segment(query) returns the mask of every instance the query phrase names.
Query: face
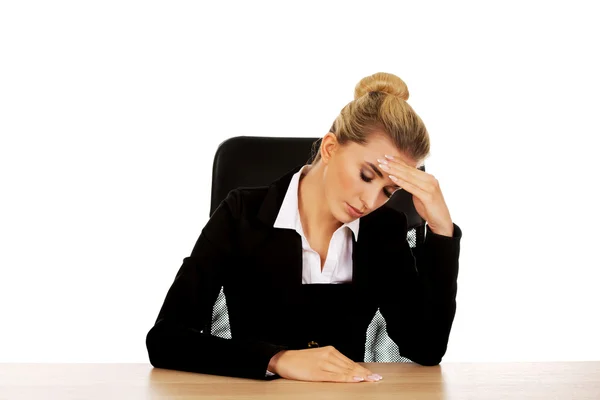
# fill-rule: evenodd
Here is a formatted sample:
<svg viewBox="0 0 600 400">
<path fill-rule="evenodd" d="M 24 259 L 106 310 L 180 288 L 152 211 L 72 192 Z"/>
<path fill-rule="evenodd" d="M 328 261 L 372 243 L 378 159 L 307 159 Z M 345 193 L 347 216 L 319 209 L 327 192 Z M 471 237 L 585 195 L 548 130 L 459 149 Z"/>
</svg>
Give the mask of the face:
<svg viewBox="0 0 600 400">
<path fill-rule="evenodd" d="M 346 223 L 369 214 L 386 203 L 394 192 L 400 189 L 379 166 L 377 159 L 381 159 L 388 155 L 399 158 L 409 165 L 416 167 L 418 163 L 398 151 L 390 140 L 382 134 L 372 134 L 366 146 L 351 141 L 341 146 L 333 134 L 329 133 L 323 138 L 321 151 L 322 161 L 325 165 L 324 174 L 324 186 L 326 200 L 334 218 L 342 223 Z M 350 206 L 362 213 L 358 216 Z"/>
</svg>

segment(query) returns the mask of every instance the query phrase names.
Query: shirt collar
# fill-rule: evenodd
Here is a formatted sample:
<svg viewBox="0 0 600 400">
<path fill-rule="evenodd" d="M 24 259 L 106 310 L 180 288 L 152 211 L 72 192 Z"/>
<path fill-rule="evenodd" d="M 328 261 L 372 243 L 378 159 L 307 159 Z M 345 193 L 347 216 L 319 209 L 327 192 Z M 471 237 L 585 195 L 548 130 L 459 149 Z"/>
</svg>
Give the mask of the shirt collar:
<svg viewBox="0 0 600 400">
<path fill-rule="evenodd" d="M 293 175 L 273 227 L 277 228 L 290 229 L 295 230 L 304 237 L 299 217 L 298 200 L 298 190 L 300 177 L 302 173 L 309 165 L 304 165 L 300 170 Z M 360 217 L 348 223 L 343 224 L 342 227 L 348 227 L 354 234 L 355 240 L 358 240 L 358 236 L 360 223 Z"/>
</svg>

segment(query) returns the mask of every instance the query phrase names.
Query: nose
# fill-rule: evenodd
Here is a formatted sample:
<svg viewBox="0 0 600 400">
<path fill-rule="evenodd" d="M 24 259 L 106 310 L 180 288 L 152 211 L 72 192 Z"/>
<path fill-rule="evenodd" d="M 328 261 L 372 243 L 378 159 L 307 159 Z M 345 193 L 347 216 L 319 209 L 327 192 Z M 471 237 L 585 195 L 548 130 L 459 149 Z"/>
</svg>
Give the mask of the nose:
<svg viewBox="0 0 600 400">
<path fill-rule="evenodd" d="M 377 203 L 379 195 L 379 190 L 370 190 L 364 192 L 362 198 L 361 196 L 361 200 L 363 207 L 362 212 L 366 212 L 374 209 L 377 208 Z"/>
</svg>

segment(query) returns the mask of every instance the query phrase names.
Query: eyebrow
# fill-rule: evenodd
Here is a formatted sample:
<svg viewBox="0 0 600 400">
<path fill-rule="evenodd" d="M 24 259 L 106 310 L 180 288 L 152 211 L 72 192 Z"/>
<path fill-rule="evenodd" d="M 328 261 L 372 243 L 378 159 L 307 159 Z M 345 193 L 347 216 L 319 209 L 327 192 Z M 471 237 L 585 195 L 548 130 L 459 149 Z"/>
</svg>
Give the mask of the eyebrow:
<svg viewBox="0 0 600 400">
<path fill-rule="evenodd" d="M 380 178 L 383 178 L 383 175 L 381 171 L 373 164 L 369 162 L 366 162 L 367 166 L 368 164 Z"/>
<path fill-rule="evenodd" d="M 366 164 L 370 166 L 377 175 L 381 178 L 383 178 L 383 175 L 381 171 L 373 164 L 369 162 L 366 162 Z M 400 186 L 396 185 L 390 185 L 393 187 L 397 189 L 400 189 Z"/>
</svg>

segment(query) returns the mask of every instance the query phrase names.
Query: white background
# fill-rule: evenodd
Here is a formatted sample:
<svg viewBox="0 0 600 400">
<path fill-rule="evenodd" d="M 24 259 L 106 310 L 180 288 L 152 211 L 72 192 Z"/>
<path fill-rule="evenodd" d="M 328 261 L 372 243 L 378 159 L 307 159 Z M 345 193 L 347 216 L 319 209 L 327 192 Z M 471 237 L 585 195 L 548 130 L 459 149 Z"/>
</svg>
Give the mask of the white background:
<svg viewBox="0 0 600 400">
<path fill-rule="evenodd" d="M 188 255 L 208 218 L 212 159 L 219 143 L 237 135 L 314 137 L 324 135 L 341 108 L 352 99 L 354 85 L 363 77 L 379 71 L 395 73 L 408 83 L 411 104 L 427 124 L 432 140 L 431 157 L 426 161 L 427 170 L 438 178 L 454 221 L 463 229 L 457 312 L 445 361 L 600 360 L 598 229 L 600 225 L 597 190 L 600 88 L 598 52 L 599 26 L 592 2 L 386 2 L 252 2 L 61 1 L 47 2 L 7 1 L 0 4 L 0 362 L 148 362 L 144 339 L 183 260 Z"/>
</svg>

